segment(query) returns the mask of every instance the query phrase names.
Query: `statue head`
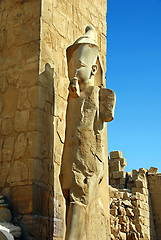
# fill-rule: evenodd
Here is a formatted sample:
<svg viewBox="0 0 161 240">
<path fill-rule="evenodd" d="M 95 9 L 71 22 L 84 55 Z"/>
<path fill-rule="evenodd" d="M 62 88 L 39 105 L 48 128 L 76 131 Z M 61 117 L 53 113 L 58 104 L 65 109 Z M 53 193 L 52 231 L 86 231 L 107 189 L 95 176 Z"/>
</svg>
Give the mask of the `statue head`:
<svg viewBox="0 0 161 240">
<path fill-rule="evenodd" d="M 93 78 L 93 77 L 97 71 L 97 67 L 96 62 L 98 55 L 98 46 L 96 42 L 96 34 L 95 30 L 93 26 L 87 26 L 86 29 L 86 33 L 75 41 L 72 45 L 67 48 L 67 54 L 68 70 L 68 74 L 70 82 L 69 89 L 70 93 L 75 97 L 79 96 L 79 91 L 83 91 L 86 87 L 90 85 L 94 85 Z"/>
</svg>

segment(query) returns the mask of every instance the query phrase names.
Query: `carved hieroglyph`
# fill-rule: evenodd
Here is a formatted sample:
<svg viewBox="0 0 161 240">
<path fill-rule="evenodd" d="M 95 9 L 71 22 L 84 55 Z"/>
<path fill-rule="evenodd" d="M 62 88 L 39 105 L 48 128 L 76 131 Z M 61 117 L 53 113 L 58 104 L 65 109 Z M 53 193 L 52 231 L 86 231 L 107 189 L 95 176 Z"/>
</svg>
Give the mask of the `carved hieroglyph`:
<svg viewBox="0 0 161 240">
<path fill-rule="evenodd" d="M 98 47 L 96 41 L 97 40 L 95 29 L 91 26 L 86 26 L 86 33 L 75 41 L 74 44 L 67 48 L 68 73 L 70 82 L 66 122 L 66 134 L 62 160 L 62 164 L 60 176 L 60 180 L 63 193 L 66 200 L 66 235 L 65 239 L 76 240 L 81 240 L 92 239 L 89 232 L 87 232 L 87 228 L 90 229 L 89 222 L 89 212 L 90 206 L 96 197 L 99 187 L 99 185 L 104 177 L 104 164 L 106 160 L 104 157 L 104 140 L 103 133 L 104 123 L 113 120 L 115 103 L 115 93 L 111 90 L 94 86 L 94 76 L 97 71 L 96 61 L 98 58 Z M 100 202 L 100 210 L 103 208 Z"/>
</svg>

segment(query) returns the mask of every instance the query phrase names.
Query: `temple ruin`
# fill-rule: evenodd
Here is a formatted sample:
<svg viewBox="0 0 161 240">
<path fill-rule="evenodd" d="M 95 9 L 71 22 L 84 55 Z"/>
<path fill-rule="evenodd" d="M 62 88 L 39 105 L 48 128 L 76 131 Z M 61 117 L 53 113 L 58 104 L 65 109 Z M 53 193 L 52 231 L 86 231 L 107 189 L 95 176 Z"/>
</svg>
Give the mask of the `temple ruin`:
<svg viewBox="0 0 161 240">
<path fill-rule="evenodd" d="M 0 0 L 0 6 L 0 239 L 21 240 L 73 240 L 142 239 L 157 240 L 161 239 L 161 209 L 160 205 L 161 187 L 161 175 L 154 166 L 148 170 L 143 168 L 129 172 L 125 172 L 126 161 L 121 151 L 110 152 L 109 160 L 107 154 L 107 128 L 106 123 L 114 119 L 115 93 L 106 87 L 106 22 L 107 0 Z M 88 78 L 80 78 L 76 75 L 70 79 L 71 74 L 70 69 L 80 68 L 75 64 L 79 62 L 82 68 L 89 69 L 83 75 L 89 74 Z M 71 165 L 66 168 L 69 159 Z M 74 135 L 70 133 L 75 129 Z M 70 151 L 74 151 L 73 156 Z"/>
</svg>

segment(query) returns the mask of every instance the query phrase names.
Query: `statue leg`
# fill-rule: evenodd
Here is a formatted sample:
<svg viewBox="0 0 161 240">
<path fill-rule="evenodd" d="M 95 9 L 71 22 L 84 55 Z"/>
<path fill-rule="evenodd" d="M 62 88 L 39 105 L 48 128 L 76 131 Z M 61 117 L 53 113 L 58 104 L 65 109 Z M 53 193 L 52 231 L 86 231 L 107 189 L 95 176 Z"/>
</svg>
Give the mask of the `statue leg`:
<svg viewBox="0 0 161 240">
<path fill-rule="evenodd" d="M 67 223 L 66 236 L 65 240 L 86 240 L 85 222 L 86 214 L 86 209 L 83 205 L 73 202 L 71 202 L 69 208 L 67 219 Z"/>
</svg>

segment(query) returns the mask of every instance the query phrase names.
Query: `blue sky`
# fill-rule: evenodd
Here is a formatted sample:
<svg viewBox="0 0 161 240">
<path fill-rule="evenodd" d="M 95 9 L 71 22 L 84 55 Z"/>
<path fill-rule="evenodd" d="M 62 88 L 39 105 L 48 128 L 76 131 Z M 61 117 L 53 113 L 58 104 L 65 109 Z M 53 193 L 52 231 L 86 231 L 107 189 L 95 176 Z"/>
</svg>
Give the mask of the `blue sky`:
<svg viewBox="0 0 161 240">
<path fill-rule="evenodd" d="M 143 167 L 149 169 L 151 166 L 159 168 L 159 172 L 161 172 L 161 111 L 160 107 L 161 103 L 161 0 L 108 0 L 107 23 L 107 70 L 106 74 L 107 80 L 107 87 L 115 91 L 117 99 L 114 122 L 108 123 L 108 151 L 119 150 L 123 152 L 123 156 L 127 159 L 127 166 L 124 170 L 129 171 Z"/>
</svg>

